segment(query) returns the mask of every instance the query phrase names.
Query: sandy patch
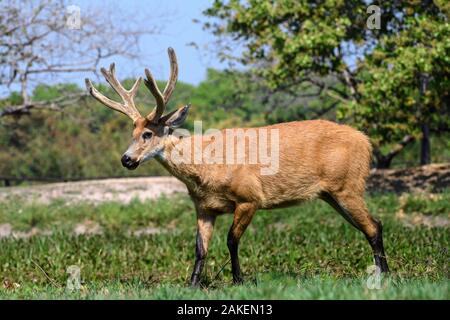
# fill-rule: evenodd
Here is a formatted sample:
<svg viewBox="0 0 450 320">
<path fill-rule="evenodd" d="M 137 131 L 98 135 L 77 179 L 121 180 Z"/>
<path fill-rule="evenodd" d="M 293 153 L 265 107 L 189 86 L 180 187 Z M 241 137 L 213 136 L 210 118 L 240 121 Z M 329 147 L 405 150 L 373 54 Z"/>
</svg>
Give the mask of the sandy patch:
<svg viewBox="0 0 450 320">
<path fill-rule="evenodd" d="M 128 203 L 134 199 L 144 201 L 150 199 L 154 199 L 162 195 L 169 195 L 178 192 L 187 193 L 185 185 L 173 177 L 150 177 L 148 178 L 126 178 L 116 179 L 94 180 L 77 182 L 55 183 L 33 186 L 21 187 L 0 188 L 0 201 L 5 200 L 10 197 L 18 197 L 26 201 L 35 201 L 41 203 L 47 203 L 59 199 L 63 199 L 69 203 L 84 202 L 99 203 L 109 201 L 115 201 L 123 203 Z"/>
<path fill-rule="evenodd" d="M 81 235 L 99 235 L 103 233 L 101 226 L 98 223 L 91 220 L 86 220 L 81 223 L 77 224 L 74 228 L 74 234 L 78 236 Z"/>
<path fill-rule="evenodd" d="M 42 230 L 36 227 L 32 227 L 30 230 L 26 231 L 14 231 L 10 223 L 3 223 L 5 224 L 0 224 L 0 238 L 4 238 L 11 237 L 17 239 L 24 239 L 39 235 L 45 236 L 50 235 L 51 235 L 51 231 L 46 230 Z"/>
<path fill-rule="evenodd" d="M 449 217 L 441 216 L 432 216 L 426 215 L 419 213 L 405 214 L 402 208 L 396 212 L 395 218 L 399 220 L 406 226 L 411 228 L 422 225 L 430 228 L 439 227 L 445 227 L 449 226 L 450 222 Z"/>
</svg>

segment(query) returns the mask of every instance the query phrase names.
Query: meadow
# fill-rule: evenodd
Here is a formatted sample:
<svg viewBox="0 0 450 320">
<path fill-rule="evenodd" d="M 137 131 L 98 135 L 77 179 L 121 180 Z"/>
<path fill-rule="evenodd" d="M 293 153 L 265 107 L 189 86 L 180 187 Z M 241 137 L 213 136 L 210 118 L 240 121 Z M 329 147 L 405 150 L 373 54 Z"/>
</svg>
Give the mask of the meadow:
<svg viewBox="0 0 450 320">
<path fill-rule="evenodd" d="M 240 251 L 241 265 L 247 282 L 238 286 L 233 285 L 225 237 L 232 220 L 232 215 L 225 215 L 218 218 L 206 265 L 202 287 L 194 290 L 188 286 L 194 260 L 196 222 L 193 205 L 186 195 L 180 195 L 142 202 L 135 200 L 128 204 L 109 202 L 94 205 L 89 203 L 68 203 L 63 200 L 43 204 L 15 197 L 2 201 L 0 209 L 0 225 L 9 225 L 13 231 L 10 235 L 0 238 L 0 299 L 264 299 L 449 299 L 449 233 L 450 191 L 439 194 L 405 194 L 401 196 L 390 194 L 374 194 L 366 197 L 372 214 L 383 221 L 385 247 L 392 274 L 382 278 L 379 289 L 371 289 L 367 282 L 371 275 L 366 270 L 373 263 L 370 248 L 363 235 L 352 227 L 325 203 L 316 201 L 292 208 L 269 211 L 259 211 L 241 241 Z M 67 286 L 69 266 L 76 266 L 80 269 L 81 287 L 70 290 Z"/>
</svg>

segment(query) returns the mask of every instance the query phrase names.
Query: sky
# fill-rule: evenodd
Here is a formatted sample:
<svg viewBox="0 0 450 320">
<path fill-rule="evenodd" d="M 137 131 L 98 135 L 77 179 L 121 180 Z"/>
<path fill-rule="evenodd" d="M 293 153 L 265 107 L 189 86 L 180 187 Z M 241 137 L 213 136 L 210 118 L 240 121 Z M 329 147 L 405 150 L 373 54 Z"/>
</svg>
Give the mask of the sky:
<svg viewBox="0 0 450 320">
<path fill-rule="evenodd" d="M 185 82 L 196 85 L 206 78 L 206 72 L 208 68 L 222 69 L 226 67 L 226 63 L 221 63 L 216 55 L 212 51 L 198 49 L 188 43 L 196 42 L 200 48 L 207 44 L 211 44 L 215 39 L 211 33 L 202 29 L 202 23 L 193 23 L 194 19 L 205 21 L 202 11 L 212 5 L 212 0 L 129 0 L 125 1 L 117 0 L 69 0 L 67 5 L 74 5 L 80 7 L 81 16 L 91 7 L 100 8 L 104 5 L 113 10 L 117 23 L 127 23 L 129 17 L 135 15 L 148 21 L 150 25 L 158 24 L 163 27 L 160 34 L 142 37 L 139 45 L 141 56 L 140 60 L 132 60 L 121 57 L 103 60 L 98 67 L 108 67 L 111 62 L 115 62 L 117 73 L 119 79 L 130 78 L 136 78 L 144 75 L 144 69 L 149 68 L 157 80 L 168 80 L 170 69 L 167 53 L 167 47 L 173 47 L 177 55 L 179 67 L 179 81 Z M 94 82 L 100 81 L 104 82 L 104 79 L 97 78 L 91 71 L 82 73 L 56 74 L 44 79 L 46 83 L 51 84 L 65 82 L 75 83 L 84 88 L 84 81 L 86 77 L 92 78 Z M 0 97 L 8 96 L 11 90 L 18 91 L 21 87 L 16 83 L 8 87 L 0 85 Z M 31 90 L 38 83 L 43 81 L 41 79 L 30 83 Z"/>
<path fill-rule="evenodd" d="M 209 32 L 202 29 L 202 23 L 193 23 L 193 19 L 204 19 L 201 12 L 210 6 L 212 0 L 136 0 L 126 1 L 114 0 L 108 2 L 108 6 L 117 8 L 117 12 L 148 12 L 149 23 L 159 23 L 158 20 L 162 20 L 164 28 L 160 35 L 143 38 L 140 44 L 142 56 L 141 61 L 130 61 L 126 59 L 115 58 L 117 73 L 127 77 L 135 77 L 142 74 L 145 67 L 149 68 L 157 79 L 166 80 L 169 75 L 169 63 L 166 49 L 170 46 L 176 50 L 179 66 L 179 80 L 193 84 L 197 84 L 205 79 L 207 68 L 223 69 L 225 66 L 214 54 L 198 50 L 188 43 L 195 42 L 201 46 L 214 41 L 214 36 Z M 80 6 L 82 15 L 84 9 L 92 5 L 96 6 L 106 2 L 98 0 L 73 0 L 72 4 Z M 106 66 L 111 61 L 104 61 Z"/>
</svg>

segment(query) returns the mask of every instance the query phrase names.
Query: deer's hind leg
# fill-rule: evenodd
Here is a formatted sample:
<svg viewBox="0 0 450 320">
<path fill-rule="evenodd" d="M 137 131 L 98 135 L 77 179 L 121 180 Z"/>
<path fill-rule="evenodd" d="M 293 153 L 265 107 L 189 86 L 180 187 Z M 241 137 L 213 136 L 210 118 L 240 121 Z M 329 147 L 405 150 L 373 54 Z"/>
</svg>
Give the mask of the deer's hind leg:
<svg viewBox="0 0 450 320">
<path fill-rule="evenodd" d="M 320 197 L 328 203 L 337 211 L 350 223 L 359 230 L 364 233 L 372 249 L 376 266 L 380 268 L 381 272 L 389 272 L 387 261 L 385 255 L 382 234 L 382 226 L 381 222 L 373 218 L 368 211 L 366 204 L 362 195 L 346 192 L 340 192 L 342 193 L 333 194 L 325 193 Z"/>
</svg>

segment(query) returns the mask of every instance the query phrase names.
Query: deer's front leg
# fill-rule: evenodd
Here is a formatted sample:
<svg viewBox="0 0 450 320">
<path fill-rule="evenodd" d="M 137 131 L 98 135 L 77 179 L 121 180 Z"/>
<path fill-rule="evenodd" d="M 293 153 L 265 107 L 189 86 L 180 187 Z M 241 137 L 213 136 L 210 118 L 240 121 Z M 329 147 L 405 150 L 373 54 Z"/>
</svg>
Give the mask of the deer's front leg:
<svg viewBox="0 0 450 320">
<path fill-rule="evenodd" d="M 238 247 L 240 239 L 247 227 L 251 221 L 256 211 L 256 206 L 251 203 L 244 203 L 238 205 L 235 210 L 233 222 L 228 234 L 227 244 L 229 249 L 231 260 L 233 279 L 234 283 L 242 283 L 243 279 L 240 267 L 238 253 Z"/>
<path fill-rule="evenodd" d="M 197 215 L 197 224 L 196 251 L 196 258 L 193 272 L 191 278 L 191 286 L 197 287 L 199 284 L 202 271 L 205 261 L 207 253 L 209 240 L 210 240 L 213 232 L 214 224 L 216 217 L 215 215 L 198 212 Z"/>
</svg>

